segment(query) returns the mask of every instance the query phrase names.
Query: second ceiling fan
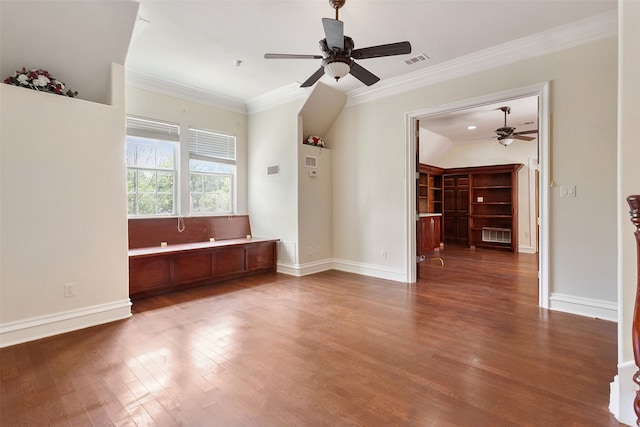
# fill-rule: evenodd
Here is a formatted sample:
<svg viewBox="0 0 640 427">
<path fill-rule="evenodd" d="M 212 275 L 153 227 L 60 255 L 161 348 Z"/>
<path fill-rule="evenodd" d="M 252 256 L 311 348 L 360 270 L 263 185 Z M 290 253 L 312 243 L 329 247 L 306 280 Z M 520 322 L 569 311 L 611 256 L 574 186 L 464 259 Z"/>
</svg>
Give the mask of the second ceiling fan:
<svg viewBox="0 0 640 427">
<path fill-rule="evenodd" d="M 346 0 L 329 0 L 330 5 L 335 11 L 335 19 L 326 18 L 322 19 L 325 36 L 319 43 L 322 55 L 279 54 L 275 53 L 268 53 L 264 55 L 264 59 L 322 59 L 321 67 L 304 82 L 300 87 L 309 87 L 316 83 L 325 73 L 337 81 L 348 74 L 352 75 L 363 83 L 368 86 L 377 82 L 381 79 L 354 61 L 355 60 L 400 55 L 411 53 L 411 44 L 407 41 L 356 49 L 353 40 L 344 34 L 343 22 L 338 19 L 338 10 L 345 4 Z"/>
<path fill-rule="evenodd" d="M 516 139 L 527 141 L 535 140 L 535 137 L 524 136 L 527 134 L 533 134 L 539 132 L 536 130 L 525 131 L 519 132 L 515 132 L 516 128 L 507 126 L 507 114 L 511 114 L 511 108 L 508 106 L 504 106 L 499 108 L 500 110 L 504 112 L 504 126 L 500 128 L 496 129 L 497 138 L 499 143 L 505 146 L 509 145 Z"/>
</svg>

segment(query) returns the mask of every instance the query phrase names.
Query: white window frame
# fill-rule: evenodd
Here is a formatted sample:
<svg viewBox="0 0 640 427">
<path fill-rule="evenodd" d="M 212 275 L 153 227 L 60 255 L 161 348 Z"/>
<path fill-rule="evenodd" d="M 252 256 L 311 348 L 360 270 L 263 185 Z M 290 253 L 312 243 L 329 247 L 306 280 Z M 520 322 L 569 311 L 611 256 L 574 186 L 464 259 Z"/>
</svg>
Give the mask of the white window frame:
<svg viewBox="0 0 640 427">
<path fill-rule="evenodd" d="M 127 175 L 132 171 L 140 172 L 169 173 L 173 174 L 173 183 L 172 208 L 170 213 L 157 213 L 152 214 L 146 213 L 141 214 L 137 213 L 132 214 L 128 212 L 128 218 L 159 217 L 170 217 L 179 215 L 180 205 L 180 166 L 181 162 L 180 155 L 179 133 L 180 128 L 177 124 L 151 119 L 133 116 L 127 116 L 126 121 L 125 151 L 131 142 L 129 137 L 164 143 L 169 143 L 173 145 L 173 169 L 141 167 L 136 165 L 132 167 L 127 161 Z M 156 189 L 156 199 L 159 194 Z M 130 193 L 127 190 L 127 199 Z M 135 194 L 139 195 L 138 190 Z"/>
<path fill-rule="evenodd" d="M 222 215 L 235 214 L 237 210 L 237 139 L 235 136 L 211 130 L 193 127 L 189 127 L 188 134 L 188 150 L 189 154 L 187 162 L 187 176 L 189 180 L 189 198 L 188 207 L 191 215 Z M 192 173 L 203 176 L 230 175 L 231 181 L 230 185 L 229 206 L 229 210 L 221 211 L 210 210 L 208 211 L 193 211 L 193 198 L 191 190 L 191 177 Z M 191 171 L 191 160 L 200 161 L 215 164 L 232 166 L 233 173 L 216 172 L 196 171 Z"/>
</svg>

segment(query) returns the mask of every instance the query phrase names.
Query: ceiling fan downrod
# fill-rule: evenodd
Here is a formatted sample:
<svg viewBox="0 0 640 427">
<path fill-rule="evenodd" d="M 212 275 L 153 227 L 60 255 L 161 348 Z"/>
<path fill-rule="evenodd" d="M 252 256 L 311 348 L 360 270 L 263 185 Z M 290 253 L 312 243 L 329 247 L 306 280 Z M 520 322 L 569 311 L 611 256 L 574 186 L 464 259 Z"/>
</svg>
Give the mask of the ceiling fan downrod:
<svg viewBox="0 0 640 427">
<path fill-rule="evenodd" d="M 346 2 L 346 0 L 329 0 L 329 3 L 334 10 L 335 8 L 335 20 L 339 20 L 339 10 Z"/>
</svg>

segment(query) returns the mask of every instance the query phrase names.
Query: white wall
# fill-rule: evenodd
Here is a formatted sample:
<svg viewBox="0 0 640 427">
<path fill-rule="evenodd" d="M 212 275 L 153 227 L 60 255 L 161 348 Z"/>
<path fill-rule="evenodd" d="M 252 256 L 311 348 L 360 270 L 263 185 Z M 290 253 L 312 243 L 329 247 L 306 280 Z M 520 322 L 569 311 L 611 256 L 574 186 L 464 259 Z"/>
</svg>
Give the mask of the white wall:
<svg viewBox="0 0 640 427">
<path fill-rule="evenodd" d="M 113 65 L 111 106 L 0 84 L 1 217 L 0 222 L 0 345 L 4 346 L 70 330 L 127 317 L 130 313 L 128 273 L 125 164 L 124 159 L 124 74 L 122 66 Z M 64 298 L 64 286 L 68 283 L 74 283 L 76 296 Z"/>
<path fill-rule="evenodd" d="M 129 114 L 176 123 L 180 125 L 180 148 L 183 153 L 188 152 L 188 130 L 190 126 L 235 136 L 237 147 L 237 213 L 244 214 L 248 213 L 247 200 L 247 121 L 246 115 L 174 97 L 161 94 L 131 86 L 126 86 L 126 112 Z M 182 198 L 181 214 L 188 215 L 189 209 L 189 183 L 185 179 L 181 184 L 181 193 L 188 196 Z M 188 160 L 186 156 L 181 156 L 182 162 L 181 166 L 182 170 L 188 170 Z"/>
<path fill-rule="evenodd" d="M 618 117 L 618 193 L 617 201 L 618 215 L 618 249 L 619 253 L 618 274 L 619 303 L 618 330 L 618 375 L 611 388 L 611 397 L 610 408 L 619 420 L 629 425 L 635 425 L 636 418 L 632 405 L 637 387 L 632 381 L 632 376 L 637 370 L 634 359 L 631 336 L 637 284 L 637 257 L 635 240 L 633 236 L 634 228 L 629 219 L 629 207 L 626 201 L 626 196 L 640 194 L 640 144 L 637 139 L 640 134 L 640 100 L 637 96 L 640 92 L 640 28 L 640 2 L 635 1 L 619 0 L 619 54 Z"/>
<path fill-rule="evenodd" d="M 551 112 L 554 118 L 551 133 L 552 172 L 556 185 L 551 190 L 550 212 L 551 242 L 550 288 L 552 293 L 578 298 L 580 302 L 616 304 L 617 296 L 615 282 L 616 258 L 615 215 L 616 149 L 616 84 L 617 38 L 608 38 L 556 53 L 538 57 L 366 103 L 346 107 L 327 136 L 333 141 L 334 190 L 333 233 L 335 258 L 381 266 L 401 272 L 405 272 L 407 243 L 406 222 L 409 201 L 404 200 L 406 141 L 405 113 L 551 80 Z M 578 197 L 559 199 L 559 185 L 577 185 Z M 594 218 L 598 218 L 597 244 L 593 236 Z M 381 258 L 381 249 L 387 249 L 388 259 Z"/>
<path fill-rule="evenodd" d="M 280 247 L 279 262 L 290 266 L 298 264 L 298 151 L 297 147 L 301 142 L 301 127 L 297 117 L 304 99 L 300 99 L 273 108 L 252 114 L 248 122 L 248 149 L 251 154 L 248 160 L 248 203 L 253 235 L 264 237 L 272 237 L 281 239 Z M 267 166 L 279 165 L 281 172 L 277 175 L 267 176 Z"/>
</svg>

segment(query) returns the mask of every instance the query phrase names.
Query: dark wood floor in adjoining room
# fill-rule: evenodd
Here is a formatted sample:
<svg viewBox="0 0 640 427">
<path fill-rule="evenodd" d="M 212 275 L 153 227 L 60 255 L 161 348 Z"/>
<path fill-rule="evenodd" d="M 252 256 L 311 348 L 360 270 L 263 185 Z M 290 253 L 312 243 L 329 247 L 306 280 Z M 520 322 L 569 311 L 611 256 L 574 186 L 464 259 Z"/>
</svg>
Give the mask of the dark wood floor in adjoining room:
<svg viewBox="0 0 640 427">
<path fill-rule="evenodd" d="M 0 425 L 253 426 L 619 426 L 608 410 L 609 384 L 616 373 L 616 323 L 538 309 L 535 255 L 451 248 L 440 251 L 446 265 L 433 261 L 423 264 L 421 283 L 409 285 L 334 271 L 298 278 L 276 273 L 135 301 L 130 319 L 7 348 L 0 350 L 2 373 Z"/>
</svg>

